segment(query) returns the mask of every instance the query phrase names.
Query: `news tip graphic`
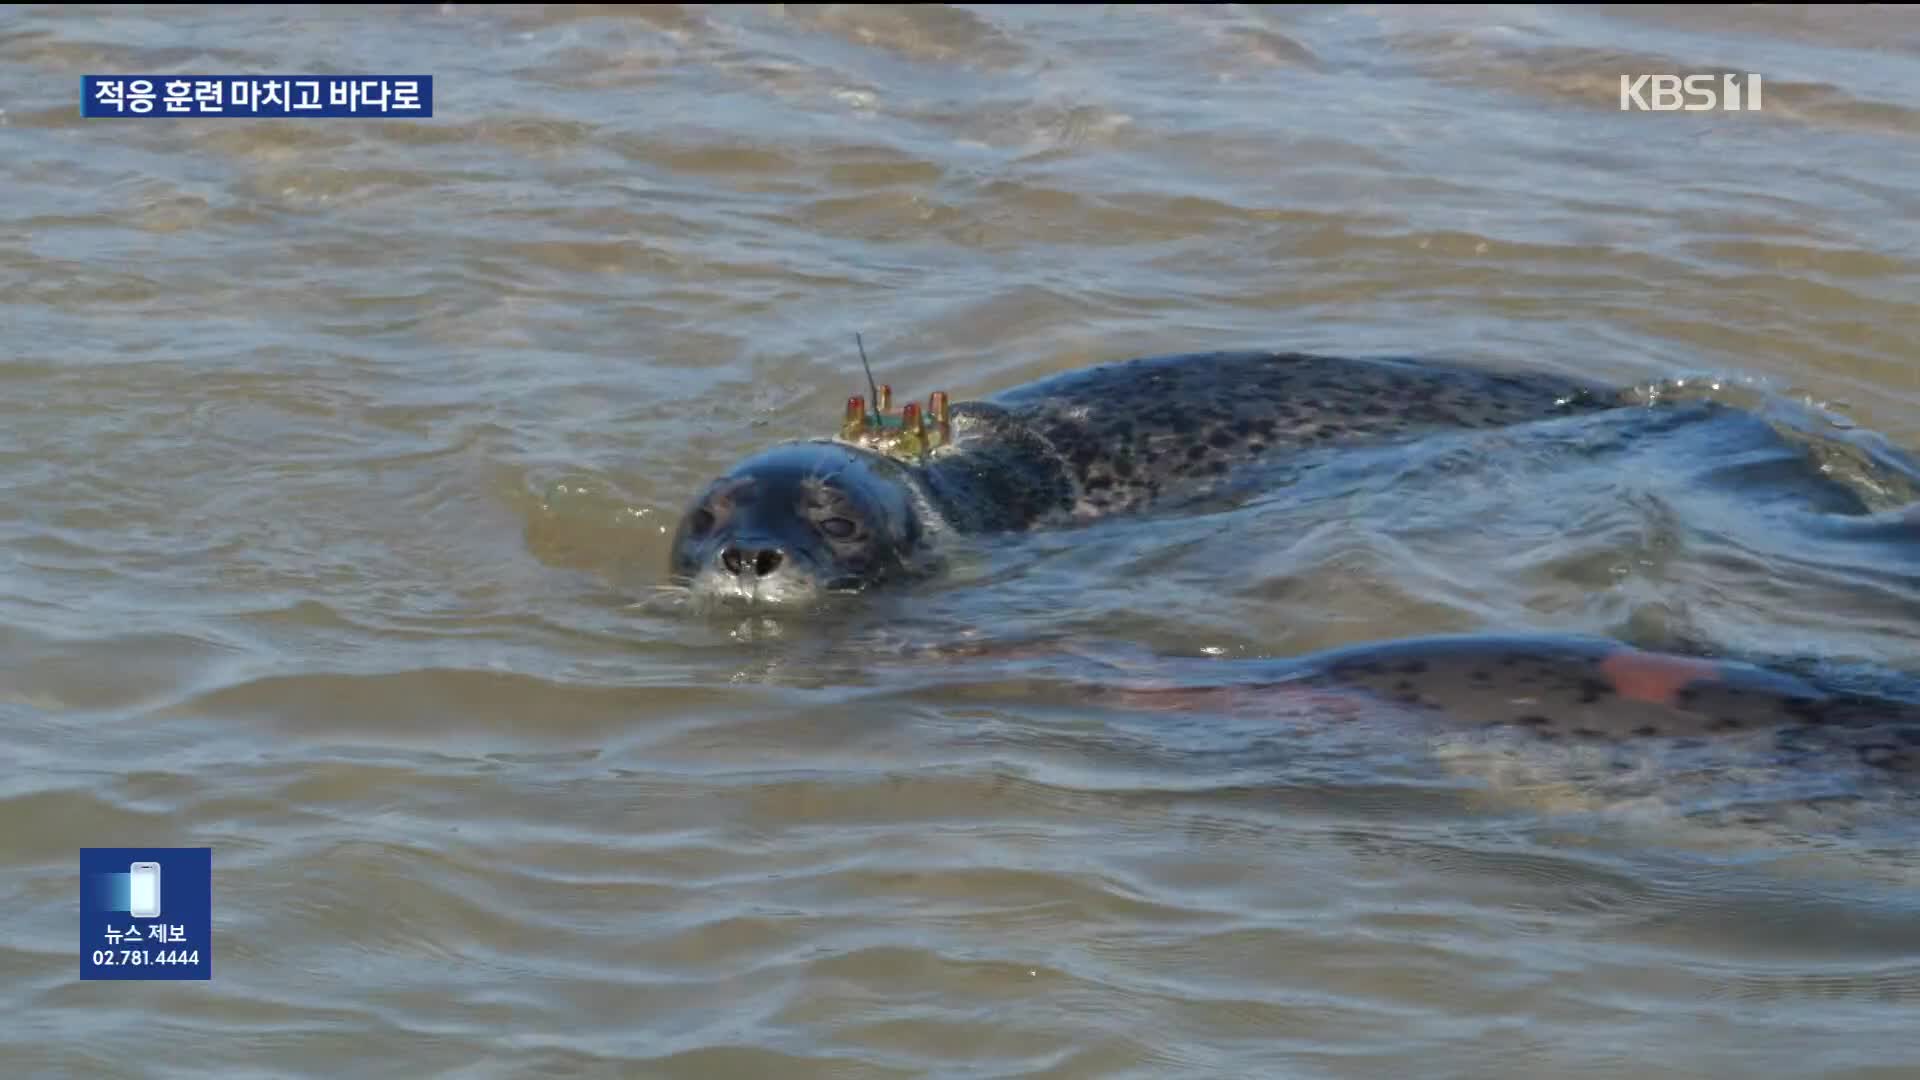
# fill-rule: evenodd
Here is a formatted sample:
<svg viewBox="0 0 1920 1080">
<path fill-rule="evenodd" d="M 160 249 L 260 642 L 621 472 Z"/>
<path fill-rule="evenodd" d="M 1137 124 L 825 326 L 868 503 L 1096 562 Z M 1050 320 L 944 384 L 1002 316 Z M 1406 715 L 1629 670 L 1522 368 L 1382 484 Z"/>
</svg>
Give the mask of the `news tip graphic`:
<svg viewBox="0 0 1920 1080">
<path fill-rule="evenodd" d="M 248 118 L 369 117 L 431 118 L 433 114 L 433 76 L 422 75 L 390 76 L 281 75 L 271 76 L 212 75 L 84 75 L 81 81 L 81 113 L 83 118 L 147 118 L 228 117 Z"/>
<path fill-rule="evenodd" d="M 80 979 L 85 980 L 207 980 L 211 978 L 211 848 L 84 848 L 80 850 Z"/>
</svg>

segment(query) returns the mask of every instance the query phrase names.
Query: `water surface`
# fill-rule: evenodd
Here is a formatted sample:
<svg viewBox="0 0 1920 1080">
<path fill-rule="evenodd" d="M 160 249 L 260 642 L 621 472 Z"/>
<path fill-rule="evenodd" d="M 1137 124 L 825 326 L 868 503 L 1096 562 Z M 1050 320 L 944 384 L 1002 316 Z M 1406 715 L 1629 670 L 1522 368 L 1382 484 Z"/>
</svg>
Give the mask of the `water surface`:
<svg viewBox="0 0 1920 1080">
<path fill-rule="evenodd" d="M 1896 1077 L 1920 1063 L 1920 877 L 1911 807 L 1851 776 L 1814 777 L 1810 794 L 1872 797 L 1799 809 L 1790 785 L 1757 788 L 1766 826 L 1693 816 L 1710 797 L 1652 776 L 1597 795 L 1435 731 L 1332 735 L 1297 721 L 1089 708 L 1074 687 L 1103 669 L 1035 641 L 1233 661 L 1424 632 L 1538 629 L 1693 642 L 1861 672 L 1914 668 L 1920 577 L 1899 454 L 1919 447 L 1920 20 L 1904 9 L 443 7 L 370 10 L 8 7 L 0 19 L 0 652 L 0 1059 L 8 1076 L 1464 1076 Z M 691 617 L 656 590 L 682 502 L 720 467 L 776 439 L 825 433 L 856 384 L 855 331 L 896 389 L 971 397 L 1100 360 L 1229 346 L 1424 354 L 1643 385 L 1685 377 L 1780 424 L 1662 421 L 1647 413 L 1332 462 L 1295 488 L 1206 513 L 973 545 L 948 583 L 822 619 Z M 73 952 L 75 848 L 140 844 L 214 847 L 215 977 L 210 984 L 79 984 Z M 431 72 L 438 115 L 429 121 L 81 122 L 74 97 L 82 73 Z M 1620 73 L 1762 72 L 1762 113 L 1619 112 Z"/>
</svg>

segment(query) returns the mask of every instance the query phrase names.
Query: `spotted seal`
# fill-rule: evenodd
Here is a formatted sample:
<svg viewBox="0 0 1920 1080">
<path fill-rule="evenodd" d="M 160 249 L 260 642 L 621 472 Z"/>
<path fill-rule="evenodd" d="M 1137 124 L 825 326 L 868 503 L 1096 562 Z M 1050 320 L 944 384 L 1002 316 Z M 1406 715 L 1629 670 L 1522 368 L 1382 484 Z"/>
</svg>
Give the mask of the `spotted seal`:
<svg viewBox="0 0 1920 1080">
<path fill-rule="evenodd" d="M 1893 677 L 1884 688 L 1837 688 L 1820 679 L 1750 662 L 1644 650 L 1614 641 L 1565 634 L 1431 636 L 1357 645 L 1282 659 L 1172 663 L 1165 668 L 1172 685 L 1142 688 L 1107 682 L 1089 684 L 1090 696 L 1136 708 L 1167 710 L 1282 711 L 1297 705 L 1320 717 L 1388 710 L 1519 731 L 1543 742 L 1592 745 L 1651 738 L 1702 740 L 1750 735 L 1766 737 L 1787 758 L 1820 750 L 1850 753 L 1869 767 L 1920 778 L 1920 689 L 1910 677 Z"/>
<path fill-rule="evenodd" d="M 1609 388 L 1558 375 L 1504 373 L 1455 364 L 1394 358 L 1349 359 L 1299 353 L 1223 352 L 1142 358 L 1060 374 L 977 401 L 929 403 L 944 436 L 907 455 L 855 437 L 787 442 L 745 459 L 707 487 L 685 513 L 671 546 L 670 573 L 701 599 L 784 607 L 924 575 L 940 566 L 938 538 L 946 532 L 993 533 L 1088 522 L 1112 515 L 1174 508 L 1259 479 L 1261 468 L 1302 449 L 1383 442 L 1448 429 L 1489 428 L 1620 406 L 1626 399 Z M 909 405 L 909 426 L 926 423 Z"/>
</svg>

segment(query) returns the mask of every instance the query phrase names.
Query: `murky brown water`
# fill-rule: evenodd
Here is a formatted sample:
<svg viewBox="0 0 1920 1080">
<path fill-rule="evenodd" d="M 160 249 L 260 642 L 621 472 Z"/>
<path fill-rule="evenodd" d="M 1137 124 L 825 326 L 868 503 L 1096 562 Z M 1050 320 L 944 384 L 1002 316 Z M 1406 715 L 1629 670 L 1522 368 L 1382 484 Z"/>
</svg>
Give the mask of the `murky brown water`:
<svg viewBox="0 0 1920 1080">
<path fill-rule="evenodd" d="M 1430 631 L 1489 628 L 1691 637 L 1728 648 L 1911 669 L 1920 641 L 1920 559 L 1900 518 L 1817 524 L 1796 515 L 1797 481 L 1722 469 L 1736 439 L 1592 428 L 1558 447 L 1472 439 L 1401 459 L 1371 485 L 1277 497 L 1228 512 L 982 545 L 952 582 L 836 620 L 700 619 L 655 601 L 667 537 L 683 499 L 718 468 L 774 439 L 825 432 L 853 384 L 856 329 L 894 385 L 968 397 L 1092 361 L 1233 345 L 1437 354 L 1635 382 L 1698 372 L 1820 403 L 1900 446 L 1919 449 L 1920 17 L 1908 10 L 447 8 L 369 11 L 5 8 L 0 26 L 0 911 L 0 1075 L 1911 1077 L 1920 1060 L 1920 869 L 1911 807 L 1748 830 L 1685 819 L 1657 781 L 1625 803 L 1501 778 L 1446 740 L 1294 741 L 1226 719 L 1088 711 L 1044 663 L 918 659 L 928 644 L 1066 635 L 1231 659 Z M 77 983 L 75 849 L 136 844 L 213 846 L 216 954 L 211 984 Z M 128 72 L 431 72 L 440 115 L 428 122 L 80 122 L 79 75 Z M 1621 72 L 1760 71 L 1762 114 L 1618 112 Z"/>
</svg>

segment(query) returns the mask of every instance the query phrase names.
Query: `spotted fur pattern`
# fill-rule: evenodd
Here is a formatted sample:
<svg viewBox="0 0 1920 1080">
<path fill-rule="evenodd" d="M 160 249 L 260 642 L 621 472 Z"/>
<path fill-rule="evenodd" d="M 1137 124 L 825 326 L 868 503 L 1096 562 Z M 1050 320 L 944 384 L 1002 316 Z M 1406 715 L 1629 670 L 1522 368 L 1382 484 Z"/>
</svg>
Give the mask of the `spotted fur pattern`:
<svg viewBox="0 0 1920 1080">
<path fill-rule="evenodd" d="M 1170 688 L 1166 704 L 1195 709 L 1211 696 L 1236 709 L 1306 694 L 1323 704 L 1372 700 L 1390 708 L 1431 716 L 1436 722 L 1516 729 L 1546 743 L 1599 745 L 1654 738 L 1701 741 L 1752 734 L 1769 736 L 1781 758 L 1838 750 L 1852 753 L 1866 766 L 1920 777 L 1920 702 L 1824 689 L 1800 677 L 1736 662 L 1650 653 L 1605 640 L 1548 636 L 1514 637 L 1466 636 L 1421 638 L 1360 646 L 1280 661 L 1238 665 L 1233 686 Z M 1127 691 L 1134 703 L 1147 704 L 1158 691 Z M 1317 709 L 1326 716 L 1341 715 L 1340 707 Z"/>
<path fill-rule="evenodd" d="M 995 531 L 1100 517 L 1204 498 L 1246 469 L 1305 448 L 1382 442 L 1440 430 L 1494 427 L 1619 406 L 1623 400 L 1603 387 L 1557 376 L 1504 374 L 1433 362 L 1253 352 L 1236 352 L 1144 358 L 1077 371 L 1019 387 L 984 401 L 953 405 L 954 439 L 923 468 L 921 476 L 940 507 L 962 531 Z"/>
</svg>

